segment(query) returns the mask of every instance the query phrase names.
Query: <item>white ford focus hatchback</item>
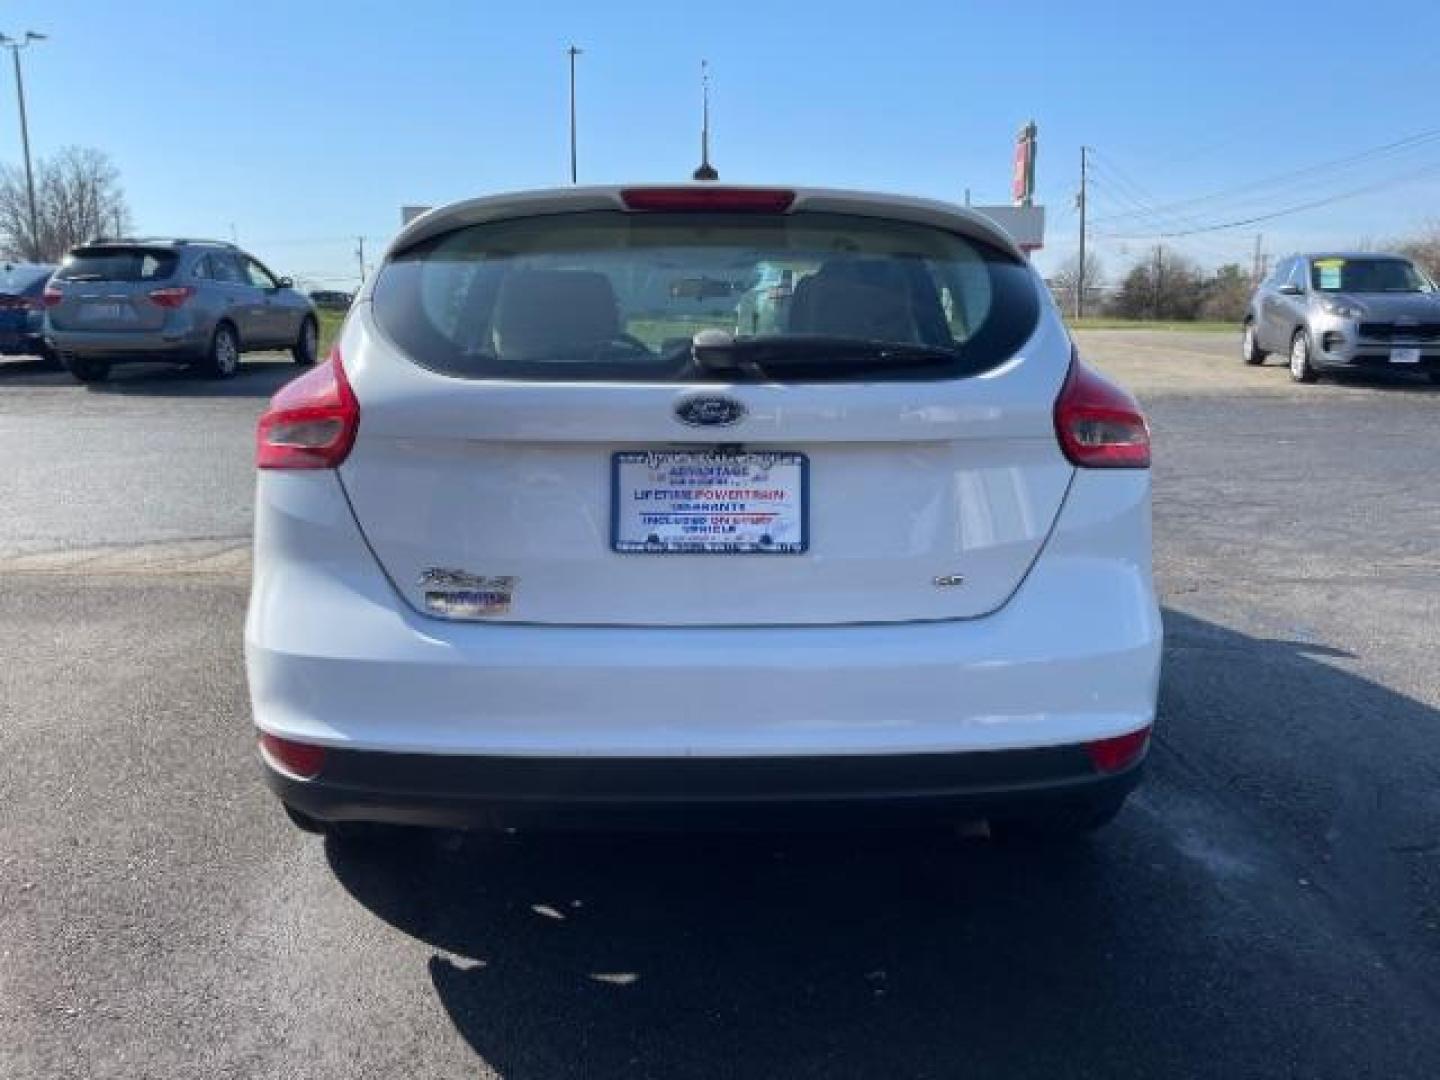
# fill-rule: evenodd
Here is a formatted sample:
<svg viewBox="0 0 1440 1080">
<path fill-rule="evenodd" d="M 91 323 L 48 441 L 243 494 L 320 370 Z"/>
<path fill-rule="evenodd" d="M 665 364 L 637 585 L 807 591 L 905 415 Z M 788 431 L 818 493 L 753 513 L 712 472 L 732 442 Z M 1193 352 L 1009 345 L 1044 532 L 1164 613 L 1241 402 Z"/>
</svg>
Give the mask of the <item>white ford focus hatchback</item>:
<svg viewBox="0 0 1440 1080">
<path fill-rule="evenodd" d="M 259 422 L 255 573 L 246 631 L 248 675 L 266 775 L 296 823 L 314 830 L 353 820 L 456 826 L 690 825 L 791 820 L 862 823 L 944 818 L 1077 832 L 1109 821 L 1136 781 L 1154 720 L 1162 631 L 1151 575 L 1149 432 L 1134 399 L 1081 363 L 1040 278 L 994 223 L 950 204 L 853 192 L 699 186 L 576 188 L 477 199 L 428 213 L 401 232 L 352 308 L 331 359 L 280 390 Z"/>
</svg>

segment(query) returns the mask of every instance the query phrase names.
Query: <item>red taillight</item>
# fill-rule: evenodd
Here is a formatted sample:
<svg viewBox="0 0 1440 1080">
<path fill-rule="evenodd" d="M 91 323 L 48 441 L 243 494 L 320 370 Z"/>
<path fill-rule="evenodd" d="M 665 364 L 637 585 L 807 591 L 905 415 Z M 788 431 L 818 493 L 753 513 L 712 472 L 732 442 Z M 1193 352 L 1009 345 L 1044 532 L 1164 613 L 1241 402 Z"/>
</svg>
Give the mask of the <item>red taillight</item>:
<svg viewBox="0 0 1440 1080">
<path fill-rule="evenodd" d="M 341 464 L 353 446 L 359 423 L 359 404 L 347 380 L 339 352 L 335 349 L 327 361 L 289 383 L 276 393 L 258 422 L 256 465 L 262 469 L 300 469 L 333 468 Z"/>
<path fill-rule="evenodd" d="M 1151 461 L 1149 429 L 1137 402 L 1129 393 L 1104 377 L 1074 356 L 1063 388 L 1055 404 L 1054 417 L 1058 437 L 1065 456 L 1075 465 L 1090 468 L 1149 468 Z"/>
<path fill-rule="evenodd" d="M 56 306 L 62 302 L 64 298 L 64 294 L 62 290 L 53 285 L 47 285 L 42 294 L 43 302 L 46 307 L 52 307 Z"/>
<path fill-rule="evenodd" d="M 795 192 L 786 189 L 731 188 L 696 185 L 677 187 L 632 188 L 622 189 L 621 197 L 628 210 L 671 212 L 697 211 L 752 213 L 782 213 L 789 209 L 795 198 Z"/>
<path fill-rule="evenodd" d="M 42 307 L 42 302 L 34 297 L 10 294 L 0 295 L 0 310 L 34 310 Z"/>
<path fill-rule="evenodd" d="M 262 753 L 274 767 L 299 779 L 308 780 L 317 776 L 323 768 L 326 754 L 323 747 L 295 742 L 263 732 L 260 737 L 260 745 Z"/>
<path fill-rule="evenodd" d="M 1099 772 L 1110 773 L 1121 771 L 1139 760 L 1147 748 L 1152 728 L 1147 726 L 1136 731 L 1119 736 L 1087 743 L 1086 749 L 1093 765 Z"/>
<path fill-rule="evenodd" d="M 173 309 L 181 307 L 197 290 L 192 286 L 175 286 L 154 289 L 147 294 L 152 303 L 162 308 Z"/>
</svg>

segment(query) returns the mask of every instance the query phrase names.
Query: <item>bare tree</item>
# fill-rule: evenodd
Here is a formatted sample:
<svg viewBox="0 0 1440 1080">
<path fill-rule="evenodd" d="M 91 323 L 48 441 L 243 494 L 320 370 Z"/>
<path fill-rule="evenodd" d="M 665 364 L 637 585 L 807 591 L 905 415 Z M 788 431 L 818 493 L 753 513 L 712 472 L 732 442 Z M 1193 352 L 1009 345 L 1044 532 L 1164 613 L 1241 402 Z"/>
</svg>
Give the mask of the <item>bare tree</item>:
<svg viewBox="0 0 1440 1080">
<path fill-rule="evenodd" d="M 1078 254 L 1065 260 L 1048 281 L 1056 302 L 1067 316 L 1076 310 L 1077 291 L 1083 289 L 1086 310 L 1096 311 L 1100 308 L 1099 299 L 1104 280 L 1104 269 L 1098 258 L 1093 255 L 1088 256 L 1085 263 L 1083 283 L 1081 278 Z"/>
<path fill-rule="evenodd" d="M 1216 270 L 1215 275 L 1204 284 L 1204 297 L 1199 310 L 1200 318 L 1214 321 L 1239 323 L 1244 319 L 1254 287 L 1250 272 L 1241 266 L 1233 263 L 1223 265 Z"/>
<path fill-rule="evenodd" d="M 1205 292 L 1203 276 L 1192 260 L 1158 245 L 1150 254 L 1137 262 L 1123 280 L 1112 304 L 1113 313 L 1129 318 L 1189 321 L 1196 318 Z"/>
<path fill-rule="evenodd" d="M 101 235 L 121 235 L 130 227 L 130 214 L 119 180 L 119 172 L 106 154 L 95 148 L 72 146 L 36 163 L 35 176 L 38 235 L 31 236 L 28 196 L 23 168 L 0 166 L 0 247 L 9 257 L 56 263 L 70 248 Z"/>
<path fill-rule="evenodd" d="M 1415 235 L 1394 245 L 1396 251 L 1405 255 L 1421 266 L 1433 280 L 1440 281 L 1440 222 L 1431 222 Z"/>
</svg>

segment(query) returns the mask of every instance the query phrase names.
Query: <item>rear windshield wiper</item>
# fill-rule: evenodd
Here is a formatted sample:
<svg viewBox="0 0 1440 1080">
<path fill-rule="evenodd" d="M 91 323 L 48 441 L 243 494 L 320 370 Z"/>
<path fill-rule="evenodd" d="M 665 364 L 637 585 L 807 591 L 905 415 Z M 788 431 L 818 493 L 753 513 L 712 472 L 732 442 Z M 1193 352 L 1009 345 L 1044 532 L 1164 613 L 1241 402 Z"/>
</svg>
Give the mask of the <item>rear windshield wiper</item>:
<svg viewBox="0 0 1440 1080">
<path fill-rule="evenodd" d="M 821 335 L 799 335 L 783 334 L 734 337 L 722 331 L 706 330 L 696 334 L 691 343 L 691 351 L 697 365 L 709 371 L 722 372 L 749 372 L 762 375 L 777 374 L 783 371 L 840 374 L 868 371 L 879 373 L 898 368 L 948 367 L 964 361 L 960 350 L 943 346 Z"/>
</svg>

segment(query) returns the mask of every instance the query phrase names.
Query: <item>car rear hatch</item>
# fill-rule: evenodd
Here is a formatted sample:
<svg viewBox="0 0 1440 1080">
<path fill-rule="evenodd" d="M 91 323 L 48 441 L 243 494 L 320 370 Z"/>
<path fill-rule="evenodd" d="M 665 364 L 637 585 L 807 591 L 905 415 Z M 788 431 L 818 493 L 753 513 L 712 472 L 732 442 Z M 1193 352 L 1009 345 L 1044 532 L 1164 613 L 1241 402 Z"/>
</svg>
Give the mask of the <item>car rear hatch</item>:
<svg viewBox="0 0 1440 1080">
<path fill-rule="evenodd" d="M 344 339 L 344 368 L 360 404 L 359 437 L 339 473 L 362 531 L 397 589 L 419 612 L 488 621 L 580 625 L 761 625 L 886 623 L 980 617 L 1005 604 L 1045 543 L 1074 471 L 1056 441 L 1053 406 L 1069 365 L 1070 344 L 1058 320 L 1042 312 L 1036 277 L 994 229 L 964 214 L 880 209 L 814 198 L 777 211 L 588 212 L 468 225 L 394 253 Z M 745 280 L 761 259 L 789 263 L 796 279 L 787 336 L 733 337 L 742 290 L 698 289 L 690 281 Z"/>
<path fill-rule="evenodd" d="M 115 333 L 156 331 L 162 328 L 175 301 L 169 290 L 179 257 L 172 248 L 137 245 L 97 245 L 74 250 L 56 273 L 50 285 L 49 320 L 54 330 Z"/>
</svg>

